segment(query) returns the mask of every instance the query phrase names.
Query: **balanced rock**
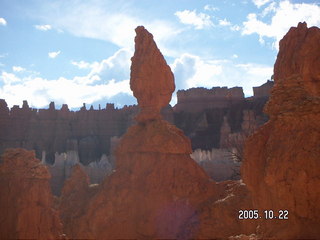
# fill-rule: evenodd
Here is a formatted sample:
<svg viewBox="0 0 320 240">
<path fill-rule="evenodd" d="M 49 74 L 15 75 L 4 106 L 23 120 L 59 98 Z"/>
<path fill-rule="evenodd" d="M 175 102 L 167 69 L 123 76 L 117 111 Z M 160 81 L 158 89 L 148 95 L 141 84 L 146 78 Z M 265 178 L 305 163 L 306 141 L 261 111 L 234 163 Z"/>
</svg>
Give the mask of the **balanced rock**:
<svg viewBox="0 0 320 240">
<path fill-rule="evenodd" d="M 107 236 L 111 239 L 143 239 L 168 238 L 175 239 L 184 234 L 184 225 L 188 222 L 193 222 L 194 227 L 199 224 L 191 220 L 197 220 L 197 206 L 215 192 L 215 185 L 206 174 L 203 169 L 192 160 L 190 155 L 192 151 L 190 141 L 179 129 L 167 122 L 160 119 L 160 108 L 167 105 L 174 89 L 173 75 L 149 33 L 142 27 L 137 27 L 136 32 L 136 51 L 132 61 L 130 84 L 141 108 L 141 112 L 138 118 L 138 124 L 130 128 L 120 141 L 116 150 L 116 169 L 110 177 L 106 178 L 99 191 L 92 199 L 88 205 L 87 212 L 80 222 L 79 235 L 75 238 L 93 238 L 102 239 Z"/>
<path fill-rule="evenodd" d="M 8 149 L 2 156 L 2 163 L 0 167 L 0 239 L 58 239 L 62 237 L 62 225 L 57 211 L 53 209 L 53 196 L 50 189 L 49 180 L 51 176 L 46 166 L 42 165 L 40 160 L 36 159 L 34 151 L 29 151 L 22 149 Z"/>
<path fill-rule="evenodd" d="M 307 28 L 306 23 L 299 23 L 297 27 L 293 27 L 280 42 L 280 50 L 274 68 L 274 79 L 275 83 L 270 100 L 264 110 L 269 114 L 270 120 L 252 136 L 246 141 L 245 158 L 242 168 L 242 177 L 252 194 L 254 208 L 259 209 L 263 219 L 260 223 L 261 238 L 268 238 L 273 237 L 283 239 L 318 239 L 320 234 L 319 224 L 320 220 L 320 178 L 320 163 L 319 159 L 320 153 L 320 57 L 320 29 L 316 27 Z M 272 210 L 277 219 L 265 220 L 264 210 Z M 281 215 L 284 211 L 289 213 Z M 280 219 L 288 216 L 288 219 Z"/>
<path fill-rule="evenodd" d="M 160 119 L 160 110 L 169 104 L 172 94 L 175 90 L 174 77 L 170 68 L 167 64 L 164 58 L 153 39 L 152 34 L 147 31 L 143 26 L 136 27 L 135 48 L 135 52 L 132 58 L 130 81 L 130 87 L 138 101 L 138 104 L 141 109 L 141 111 L 137 117 L 138 122 L 142 122 L 154 119 Z"/>
</svg>

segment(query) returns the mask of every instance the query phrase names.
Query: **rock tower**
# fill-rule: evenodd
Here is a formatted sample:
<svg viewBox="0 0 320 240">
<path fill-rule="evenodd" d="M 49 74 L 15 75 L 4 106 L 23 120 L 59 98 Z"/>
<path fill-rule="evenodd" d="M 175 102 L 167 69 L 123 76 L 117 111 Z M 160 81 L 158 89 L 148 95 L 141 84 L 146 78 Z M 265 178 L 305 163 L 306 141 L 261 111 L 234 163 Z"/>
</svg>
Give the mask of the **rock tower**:
<svg viewBox="0 0 320 240">
<path fill-rule="evenodd" d="M 242 170 L 243 179 L 252 193 L 254 207 L 261 210 L 261 214 L 265 210 L 272 210 L 277 218 L 261 222 L 261 230 L 263 239 L 272 237 L 284 239 L 314 239 L 319 238 L 320 232 L 319 228 L 320 216 L 320 181 L 319 177 L 320 171 L 320 163 L 319 159 L 320 151 L 320 29 L 316 27 L 308 28 L 306 23 L 299 23 L 297 27 L 292 27 L 280 42 L 280 48 L 274 68 L 274 78 L 275 84 L 271 94 L 271 98 L 264 109 L 270 118 L 269 122 L 259 129 L 257 133 L 248 139 L 245 151 L 245 159 Z M 288 220 L 279 219 L 279 210 L 288 210 Z"/>
</svg>

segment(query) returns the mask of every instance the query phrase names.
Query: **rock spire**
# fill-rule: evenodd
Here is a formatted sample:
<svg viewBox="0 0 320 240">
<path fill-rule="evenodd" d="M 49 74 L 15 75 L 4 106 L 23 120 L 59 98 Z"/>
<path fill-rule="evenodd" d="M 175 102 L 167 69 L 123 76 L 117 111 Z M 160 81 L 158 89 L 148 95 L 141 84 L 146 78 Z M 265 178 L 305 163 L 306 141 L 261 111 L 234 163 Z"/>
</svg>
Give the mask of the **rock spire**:
<svg viewBox="0 0 320 240">
<path fill-rule="evenodd" d="M 307 28 L 306 23 L 299 23 L 297 27 L 292 27 L 280 42 L 280 48 L 274 68 L 274 85 L 270 99 L 265 108 L 270 117 L 269 121 L 246 141 L 245 158 L 242 167 L 242 177 L 252 194 L 254 209 L 259 209 L 263 212 L 266 209 L 272 210 L 279 219 L 265 220 L 260 223 L 261 238 L 292 239 L 317 239 L 320 234 L 319 226 L 320 218 L 320 178 L 320 163 L 319 159 L 320 153 L 320 65 L 320 29 L 316 27 Z M 280 211 L 288 211 L 288 219 L 284 220 L 279 218 Z"/>
<path fill-rule="evenodd" d="M 161 108 L 167 106 L 175 89 L 174 76 L 170 68 L 167 64 L 164 58 L 153 39 L 153 35 L 146 30 L 143 26 L 140 26 L 135 29 L 136 33 L 135 42 L 135 53 L 131 60 L 132 60 L 130 80 L 130 86 L 133 93 L 137 100 L 141 110 L 136 119 L 139 122 L 144 122 L 148 120 L 160 119 L 160 112 Z"/>
</svg>

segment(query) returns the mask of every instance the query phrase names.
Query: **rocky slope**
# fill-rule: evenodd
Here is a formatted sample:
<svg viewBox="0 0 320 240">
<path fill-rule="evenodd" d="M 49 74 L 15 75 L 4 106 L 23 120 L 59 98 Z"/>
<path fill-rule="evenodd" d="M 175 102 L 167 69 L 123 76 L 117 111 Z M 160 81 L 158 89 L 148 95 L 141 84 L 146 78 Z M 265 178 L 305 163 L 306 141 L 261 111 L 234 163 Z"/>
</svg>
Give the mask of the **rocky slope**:
<svg viewBox="0 0 320 240">
<path fill-rule="evenodd" d="M 57 211 L 53 209 L 53 196 L 51 192 L 49 184 L 50 174 L 47 168 L 39 160 L 35 158 L 34 152 L 21 149 L 8 149 L 2 156 L 2 162 L 0 166 L 0 239 L 58 239 L 62 238 L 62 225 Z"/>
<path fill-rule="evenodd" d="M 288 220 L 260 220 L 262 238 L 274 237 L 284 239 L 318 239 L 320 234 L 319 226 L 320 218 L 320 182 L 319 178 L 320 170 L 320 70 L 320 29 L 315 27 L 308 28 L 306 23 L 299 23 L 298 27 L 293 27 L 280 42 L 280 50 L 274 68 L 274 77 L 275 83 L 270 100 L 265 109 L 270 118 L 269 122 L 265 125 L 247 141 L 245 152 L 245 159 L 242 170 L 243 179 L 252 193 L 254 208 L 261 210 L 273 210 L 277 217 L 280 210 L 288 210 Z"/>
</svg>

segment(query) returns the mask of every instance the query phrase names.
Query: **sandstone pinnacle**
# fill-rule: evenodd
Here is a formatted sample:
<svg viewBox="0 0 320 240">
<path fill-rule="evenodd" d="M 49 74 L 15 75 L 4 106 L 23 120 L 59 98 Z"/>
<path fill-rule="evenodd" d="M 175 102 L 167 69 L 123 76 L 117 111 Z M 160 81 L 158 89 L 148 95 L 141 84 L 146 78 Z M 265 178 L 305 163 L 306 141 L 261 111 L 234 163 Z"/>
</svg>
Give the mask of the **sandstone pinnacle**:
<svg viewBox="0 0 320 240">
<path fill-rule="evenodd" d="M 144 122 L 150 120 L 160 119 L 161 117 L 160 112 L 161 108 L 167 106 L 175 89 L 174 76 L 171 70 L 157 46 L 153 38 L 153 35 L 146 30 L 143 26 L 140 26 L 135 29 L 136 33 L 135 42 L 135 53 L 131 60 L 132 60 L 130 80 L 130 86 L 133 93 L 136 98 L 141 109 L 139 114 L 136 119 L 139 122 Z"/>
</svg>

